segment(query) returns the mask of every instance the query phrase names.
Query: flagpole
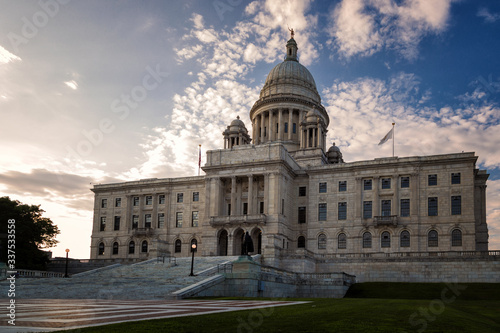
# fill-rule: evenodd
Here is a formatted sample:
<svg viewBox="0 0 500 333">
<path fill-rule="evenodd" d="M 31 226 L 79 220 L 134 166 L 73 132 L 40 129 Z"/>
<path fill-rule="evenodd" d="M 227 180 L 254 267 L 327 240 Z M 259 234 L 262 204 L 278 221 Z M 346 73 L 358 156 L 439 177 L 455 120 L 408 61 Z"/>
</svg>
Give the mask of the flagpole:
<svg viewBox="0 0 500 333">
<path fill-rule="evenodd" d="M 393 129 L 393 133 L 392 137 L 393 141 L 393 149 L 392 153 L 393 151 L 392 157 L 396 156 L 395 155 L 394 151 L 395 141 L 395 124 L 394 122 L 392 123 Z"/>
<path fill-rule="evenodd" d="M 199 144 L 199 165 L 198 172 L 198 176 L 200 176 L 201 162 L 201 144 Z"/>
</svg>

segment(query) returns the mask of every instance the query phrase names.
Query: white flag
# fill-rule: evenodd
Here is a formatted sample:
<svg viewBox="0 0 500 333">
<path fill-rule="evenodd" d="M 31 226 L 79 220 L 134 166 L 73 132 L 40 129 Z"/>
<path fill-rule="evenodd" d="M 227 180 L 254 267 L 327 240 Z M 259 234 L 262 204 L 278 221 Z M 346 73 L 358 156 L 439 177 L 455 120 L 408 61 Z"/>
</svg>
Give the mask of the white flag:
<svg viewBox="0 0 500 333">
<path fill-rule="evenodd" d="M 388 141 L 388 140 L 393 138 L 393 132 L 394 128 L 392 128 L 380 141 L 378 145 L 381 145 Z"/>
</svg>

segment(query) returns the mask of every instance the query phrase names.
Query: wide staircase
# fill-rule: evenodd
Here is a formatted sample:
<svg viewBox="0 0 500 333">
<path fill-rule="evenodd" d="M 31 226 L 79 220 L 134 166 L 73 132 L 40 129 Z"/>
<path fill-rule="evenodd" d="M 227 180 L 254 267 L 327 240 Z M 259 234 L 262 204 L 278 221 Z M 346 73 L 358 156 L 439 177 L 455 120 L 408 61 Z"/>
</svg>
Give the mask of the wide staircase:
<svg viewBox="0 0 500 333">
<path fill-rule="evenodd" d="M 70 278 L 20 278 L 16 280 L 16 298 L 83 299 L 155 299 L 170 298 L 172 292 L 202 281 L 226 268 L 224 264 L 235 260 L 239 257 L 196 257 L 194 263 L 194 276 L 189 276 L 191 268 L 191 257 L 171 259 L 167 259 L 163 262 L 155 259 L 130 265 L 122 265 L 118 264 L 74 275 Z M 8 286 L 8 281 L 1 281 L 0 285 L 3 289 Z"/>
</svg>

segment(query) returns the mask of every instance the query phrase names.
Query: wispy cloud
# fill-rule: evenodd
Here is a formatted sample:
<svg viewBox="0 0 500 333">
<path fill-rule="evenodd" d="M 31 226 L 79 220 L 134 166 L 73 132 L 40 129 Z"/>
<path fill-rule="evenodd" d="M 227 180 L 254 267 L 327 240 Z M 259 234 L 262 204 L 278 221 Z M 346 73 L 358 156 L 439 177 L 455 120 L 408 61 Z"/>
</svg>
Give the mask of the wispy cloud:
<svg viewBox="0 0 500 333">
<path fill-rule="evenodd" d="M 0 65 L 2 64 L 6 64 L 13 61 L 20 61 L 21 59 L 21 58 L 13 54 L 0 45 Z"/>
<path fill-rule="evenodd" d="M 484 21 L 488 23 L 494 23 L 499 20 L 500 20 L 500 13 L 491 13 L 488 8 L 484 7 L 480 7 L 477 13 L 478 18 L 479 17 L 485 18 L 484 19 Z"/>
</svg>

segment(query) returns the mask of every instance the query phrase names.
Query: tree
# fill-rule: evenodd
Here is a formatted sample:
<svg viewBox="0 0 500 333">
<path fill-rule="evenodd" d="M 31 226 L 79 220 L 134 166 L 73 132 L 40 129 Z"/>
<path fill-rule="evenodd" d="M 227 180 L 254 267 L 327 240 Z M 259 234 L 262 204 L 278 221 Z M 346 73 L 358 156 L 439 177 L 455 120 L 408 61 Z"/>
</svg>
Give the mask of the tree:
<svg viewBox="0 0 500 333">
<path fill-rule="evenodd" d="M 44 270 L 50 259 L 42 249 L 51 247 L 59 243 L 55 238 L 60 232 L 57 226 L 48 218 L 42 216 L 44 210 L 40 209 L 40 205 L 31 205 L 23 204 L 16 200 L 12 200 L 8 197 L 0 197 L 0 261 L 7 262 L 8 243 L 7 238 L 8 230 L 15 229 L 15 267 L 21 269 L 27 269 Z M 15 224 L 14 228 L 9 229 L 9 224 Z M 8 222 L 14 220 L 14 223 Z"/>
</svg>

